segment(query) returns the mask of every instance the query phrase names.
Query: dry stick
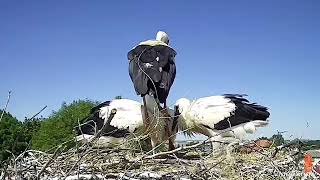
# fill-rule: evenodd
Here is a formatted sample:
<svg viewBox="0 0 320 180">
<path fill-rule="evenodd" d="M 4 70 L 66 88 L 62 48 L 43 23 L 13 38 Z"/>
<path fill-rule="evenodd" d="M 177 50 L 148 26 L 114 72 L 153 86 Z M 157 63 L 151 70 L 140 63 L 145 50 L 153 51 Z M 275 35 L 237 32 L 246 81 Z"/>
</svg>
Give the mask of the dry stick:
<svg viewBox="0 0 320 180">
<path fill-rule="evenodd" d="M 285 179 L 286 179 L 284 175 L 279 169 L 273 162 L 271 158 L 264 154 L 258 151 L 258 153 L 265 157 L 273 167 L 274 169 L 278 171 L 278 172 L 284 180 Z"/>
<path fill-rule="evenodd" d="M 182 164 L 180 158 L 178 158 L 174 153 L 173 156 L 177 159 L 179 164 L 183 167 L 183 170 L 184 168 L 186 172 L 190 177 L 190 172 L 186 167 L 186 166 Z M 200 176 L 194 175 L 198 177 Z M 191 174 L 192 174 L 192 173 L 191 172 Z M 179 178 L 180 178 L 180 177 L 179 176 Z"/>
<path fill-rule="evenodd" d="M 163 155 L 170 154 L 183 150 L 194 148 L 195 148 L 201 145 L 205 144 L 209 142 L 215 142 L 224 143 L 219 141 L 213 141 L 209 139 L 211 138 L 209 138 L 205 140 L 196 144 L 188 146 L 183 146 L 176 149 L 170 151 L 162 152 L 152 155 L 143 157 L 143 159 L 151 159 L 155 157 Z"/>
<path fill-rule="evenodd" d="M 111 120 L 112 120 L 115 115 L 117 111 L 116 109 L 112 109 L 111 112 L 110 116 L 109 116 L 107 121 L 94 137 L 88 142 L 85 144 L 87 148 L 90 144 L 91 144 L 102 135 L 102 134 L 106 129 L 108 125 L 110 125 Z M 83 154 L 82 152 L 80 157 L 77 161 L 69 170 L 66 175 L 64 179 L 68 178 L 67 177 L 75 167 L 81 160 L 84 156 L 86 154 L 86 150 Z"/>
<path fill-rule="evenodd" d="M 274 158 L 278 152 L 284 148 L 286 148 L 292 146 L 301 144 L 302 147 L 302 143 L 300 139 L 298 139 L 297 142 L 294 142 L 292 141 L 286 144 L 281 145 L 276 147 L 275 151 L 272 155 L 271 157 Z M 301 147 L 297 148 L 300 150 L 301 150 Z"/>
<path fill-rule="evenodd" d="M 17 177 L 17 173 L 18 175 L 17 170 L 17 166 L 16 161 L 12 162 L 14 163 L 14 173 L 15 177 Z M 13 156 L 13 160 L 15 160 L 16 157 L 15 156 L 11 151 L 7 150 L 4 150 L 9 153 Z"/>
<path fill-rule="evenodd" d="M 211 140 L 212 137 L 211 137 L 206 140 L 194 145 L 182 147 L 176 149 L 171 151 L 163 152 L 149 156 L 146 155 L 150 154 L 155 149 L 157 148 L 165 142 L 163 142 L 161 143 L 155 147 L 139 158 L 134 161 L 133 164 L 130 165 L 128 169 L 130 169 L 132 165 L 136 164 L 139 161 L 145 159 L 149 159 L 153 158 L 157 156 L 168 154 L 174 153 L 179 151 L 182 150 L 194 148 L 199 146 L 208 142 L 217 142 L 221 143 L 226 144 L 225 142 Z M 185 130 L 178 132 L 174 135 L 178 135 L 179 134 L 187 131 L 191 129 L 185 129 Z M 227 130 L 215 135 L 216 136 L 229 131 L 231 130 Z M 126 174 L 127 171 L 126 171 L 122 174 Z"/>
<path fill-rule="evenodd" d="M 111 122 L 117 111 L 116 109 L 112 109 L 111 112 L 110 116 L 109 116 L 107 121 L 100 130 L 89 142 L 89 144 L 93 143 L 96 139 L 100 138 L 102 134 L 106 129 L 108 125 L 110 125 Z"/>
<path fill-rule="evenodd" d="M 39 115 L 41 112 L 47 108 L 47 105 L 45 105 L 41 110 L 30 118 L 28 119 L 32 119 Z"/>
<path fill-rule="evenodd" d="M 73 139 L 75 139 L 76 146 L 76 150 L 78 161 L 80 159 L 79 146 L 76 138 Z M 80 164 L 78 164 L 77 178 L 80 179 L 79 177 L 80 175 Z M 78 121 L 79 123 L 79 118 Z"/>
<path fill-rule="evenodd" d="M 209 171 L 221 163 L 225 160 L 226 160 L 226 158 L 222 158 L 222 159 L 213 165 L 208 169 L 200 171 L 200 172 L 198 173 L 203 174 Z"/>
<path fill-rule="evenodd" d="M 6 111 L 8 105 L 11 97 L 11 91 L 8 92 L 8 96 L 4 109 L 3 108 L 2 112 L 0 119 L 0 123 L 2 119 L 5 111 Z"/>
<path fill-rule="evenodd" d="M 37 176 L 37 180 L 38 178 L 39 180 L 41 175 L 47 167 L 52 161 L 57 154 L 59 149 L 63 148 L 62 147 L 62 145 L 59 145 L 57 149 L 56 149 L 54 153 L 50 158 L 49 160 L 45 165 L 40 171 Z"/>
<path fill-rule="evenodd" d="M 6 174 L 7 174 L 7 165 L 6 165 L 3 170 L 3 174 L 2 174 L 2 177 L 0 176 L 1 177 L 1 180 L 5 180 Z M 1 174 L 0 175 L 1 175 Z"/>
</svg>

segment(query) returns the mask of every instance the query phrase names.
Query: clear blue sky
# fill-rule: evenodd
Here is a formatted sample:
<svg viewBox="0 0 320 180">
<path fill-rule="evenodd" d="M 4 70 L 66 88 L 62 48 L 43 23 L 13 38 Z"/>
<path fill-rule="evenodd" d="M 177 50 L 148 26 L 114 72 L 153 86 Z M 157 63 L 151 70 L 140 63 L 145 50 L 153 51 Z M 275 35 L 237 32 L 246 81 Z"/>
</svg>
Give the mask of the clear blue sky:
<svg viewBox="0 0 320 180">
<path fill-rule="evenodd" d="M 87 98 L 102 101 L 110 99 L 117 95 L 136 100 L 141 100 L 135 93 L 128 72 L 127 52 L 140 41 L 154 38 L 157 30 L 165 30 L 171 38 L 171 45 L 179 52 L 176 58 L 177 76 L 169 97 L 170 104 L 184 96 L 192 98 L 229 93 L 244 93 L 249 95 L 249 99 L 269 107 L 271 112 L 271 125 L 258 133 L 262 135 L 270 136 L 278 130 L 288 130 L 287 136 L 311 138 L 319 138 L 320 86 L 320 1 L 316 0 L 300 1 L 296 0 L 244 1 L 131 1 L 84 1 L 80 0 L 56 1 L 22 1 L 9 0 L 0 2 L 0 107 L 4 106 L 8 90 L 14 91 L 8 109 L 11 113 L 21 120 L 25 117 L 29 117 L 41 109 L 45 104 L 49 106 L 42 115 L 46 116 L 58 109 L 63 101 L 70 102 L 74 100 Z"/>
</svg>

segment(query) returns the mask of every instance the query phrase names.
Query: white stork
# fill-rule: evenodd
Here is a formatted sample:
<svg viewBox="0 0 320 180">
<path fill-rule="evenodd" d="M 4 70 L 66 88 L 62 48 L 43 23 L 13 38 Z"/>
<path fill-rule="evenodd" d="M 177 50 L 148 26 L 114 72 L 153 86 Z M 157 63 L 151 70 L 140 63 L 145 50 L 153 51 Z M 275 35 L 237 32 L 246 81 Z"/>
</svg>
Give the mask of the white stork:
<svg viewBox="0 0 320 180">
<path fill-rule="evenodd" d="M 246 134 L 251 134 L 256 132 L 257 127 L 262 127 L 268 125 L 268 118 L 270 114 L 266 107 L 252 103 L 251 103 L 241 95 L 233 94 L 227 94 L 220 96 L 212 96 L 200 98 L 193 101 L 183 98 L 179 99 L 176 103 L 178 107 L 180 115 L 178 119 L 178 129 L 186 131 L 186 135 L 191 135 L 194 133 L 199 133 L 211 138 L 213 147 L 217 147 L 218 143 L 214 143 L 214 141 L 220 141 L 228 137 L 229 138 L 231 137 L 241 141 L 243 140 Z"/>
<path fill-rule="evenodd" d="M 144 109 L 140 103 L 132 100 L 126 99 L 117 99 L 110 101 L 106 101 L 91 109 L 90 114 L 84 121 L 77 129 L 77 140 L 80 141 L 84 139 L 90 140 L 103 126 L 107 121 L 111 113 L 111 109 L 117 109 L 116 113 L 110 123 L 111 124 L 106 124 L 106 128 L 98 142 L 98 146 L 111 146 L 118 145 L 122 143 L 126 140 L 129 135 L 135 134 L 135 136 L 141 136 L 144 132 L 143 114 Z M 160 121 L 158 122 L 156 118 L 151 118 L 149 127 L 151 132 L 150 137 L 155 144 L 152 144 L 152 148 L 169 138 L 167 133 L 164 128 L 166 123 L 165 121 Z M 153 117 L 149 111 L 149 117 Z M 173 140 L 176 137 L 172 137 Z"/>
<path fill-rule="evenodd" d="M 134 86 L 137 95 L 141 95 L 143 97 L 143 101 L 144 107 L 149 109 L 149 111 L 167 111 L 167 117 L 169 113 L 167 110 L 166 101 L 171 87 L 174 81 L 176 74 L 176 70 L 175 61 L 176 51 L 169 46 L 169 38 L 167 34 L 163 31 L 159 31 L 156 36 L 156 40 L 150 40 L 142 42 L 137 46 L 128 52 L 129 66 L 129 74 Z M 165 128 L 170 137 L 172 133 L 169 123 L 168 122 Z M 147 130 L 150 123 L 148 120 L 148 114 L 145 114 L 146 119 L 145 123 L 145 127 Z M 173 141 L 169 140 L 169 145 L 170 149 L 174 149 Z M 155 98 L 156 105 L 152 102 L 155 100 L 150 100 L 151 104 L 149 104 L 147 98 Z M 163 108 L 159 105 L 163 102 Z"/>
</svg>

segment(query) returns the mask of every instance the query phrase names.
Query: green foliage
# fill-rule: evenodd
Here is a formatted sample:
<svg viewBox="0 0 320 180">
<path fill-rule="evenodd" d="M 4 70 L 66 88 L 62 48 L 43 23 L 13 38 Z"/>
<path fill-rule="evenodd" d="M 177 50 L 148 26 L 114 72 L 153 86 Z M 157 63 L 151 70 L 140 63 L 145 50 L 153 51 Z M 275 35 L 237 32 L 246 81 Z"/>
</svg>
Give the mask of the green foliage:
<svg viewBox="0 0 320 180">
<path fill-rule="evenodd" d="M 70 104 L 63 103 L 61 107 L 57 112 L 53 112 L 47 119 L 47 120 L 42 122 L 38 132 L 34 133 L 32 137 L 32 148 L 40 150 L 45 151 L 58 145 L 64 142 L 71 140 L 74 136 L 74 127 L 86 117 L 87 117 L 89 113 L 91 108 L 95 106 L 98 103 L 87 100 L 77 100 L 79 101 L 74 101 Z"/>
<path fill-rule="evenodd" d="M 284 144 L 285 141 L 282 135 L 280 134 L 275 134 L 269 139 L 274 142 L 274 146 L 279 146 L 283 144 Z"/>
<path fill-rule="evenodd" d="M 268 138 L 266 137 L 262 137 L 258 138 L 258 140 L 268 140 Z"/>
<path fill-rule="evenodd" d="M 122 96 L 118 95 L 120 96 L 115 96 L 114 100 L 115 99 L 122 99 Z"/>
<path fill-rule="evenodd" d="M 12 152 L 15 155 L 17 155 L 24 151 L 27 146 L 26 139 L 26 137 L 24 136 L 22 123 L 20 122 L 8 112 L 5 112 L 3 117 L 0 123 L 0 166 L 4 164 L 3 161 L 7 160 L 11 155 Z M 2 112 L 2 110 L 0 110 L 0 115 Z"/>
<path fill-rule="evenodd" d="M 310 150 L 316 150 L 320 149 L 320 140 L 306 140 L 304 141 L 303 142 L 303 148 L 301 148 L 305 151 Z"/>
<path fill-rule="evenodd" d="M 41 124 L 41 122 L 45 120 L 44 118 L 40 118 L 28 119 L 26 118 L 23 123 L 23 133 L 25 137 L 26 142 L 29 143 L 30 143 L 31 140 L 33 135 L 37 133 L 39 131 Z"/>
</svg>

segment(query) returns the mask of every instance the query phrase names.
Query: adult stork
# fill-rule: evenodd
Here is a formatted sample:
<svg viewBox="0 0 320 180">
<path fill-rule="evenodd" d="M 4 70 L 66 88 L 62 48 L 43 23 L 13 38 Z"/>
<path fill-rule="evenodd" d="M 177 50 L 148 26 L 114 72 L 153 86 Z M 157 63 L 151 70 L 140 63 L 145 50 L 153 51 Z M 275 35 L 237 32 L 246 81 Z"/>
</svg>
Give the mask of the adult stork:
<svg viewBox="0 0 320 180">
<path fill-rule="evenodd" d="M 151 133 L 148 130 L 150 125 L 149 116 L 146 112 L 147 110 L 151 111 L 153 116 L 158 116 L 158 112 L 162 111 L 166 112 L 166 126 L 165 128 L 167 132 L 169 137 L 172 135 L 170 124 L 172 124 L 173 119 L 169 116 L 169 112 L 167 110 L 166 100 L 168 96 L 171 87 L 174 81 L 176 75 L 176 71 L 175 60 L 176 52 L 173 48 L 169 46 L 169 38 L 167 34 L 163 31 L 159 31 L 156 36 L 156 40 L 150 40 L 142 42 L 137 46 L 128 52 L 129 66 L 129 74 L 134 86 L 135 90 L 137 94 L 143 97 L 143 104 L 145 108 L 145 128 L 147 133 Z M 172 141 L 170 138 L 169 143 L 169 149 L 175 149 Z M 163 107 L 160 105 L 163 104 Z"/>
<path fill-rule="evenodd" d="M 98 146 L 113 146 L 118 145 L 124 142 L 130 135 L 139 136 L 144 133 L 143 113 L 144 109 L 139 102 L 127 99 L 117 99 L 110 101 L 106 101 L 91 109 L 90 114 L 84 121 L 84 123 L 77 127 L 77 140 L 80 141 L 85 140 L 83 139 L 89 140 L 95 136 L 98 132 L 105 124 L 105 128 L 98 142 Z M 157 122 L 156 119 L 150 119 L 152 131 L 157 132 L 152 134 L 151 138 L 155 143 L 153 147 L 168 139 L 168 134 L 164 131 L 165 123 L 164 121 Z M 113 109 L 115 109 L 116 113 L 108 124 L 106 124 L 110 116 Z M 174 111 L 169 111 L 172 113 Z"/>
<path fill-rule="evenodd" d="M 220 141 L 228 137 L 232 137 L 238 140 L 242 141 L 247 134 L 255 133 L 258 127 L 262 127 L 268 125 L 268 118 L 270 114 L 267 108 L 263 106 L 254 103 L 250 103 L 243 95 L 233 94 L 228 94 L 220 96 L 212 96 L 200 98 L 193 101 L 183 98 L 177 100 L 176 104 L 178 107 L 180 115 L 178 119 L 178 126 L 179 130 L 184 130 L 189 135 L 195 133 L 199 133 L 211 138 L 213 147 L 215 147 L 220 144 L 213 141 Z"/>
</svg>

